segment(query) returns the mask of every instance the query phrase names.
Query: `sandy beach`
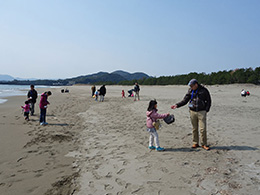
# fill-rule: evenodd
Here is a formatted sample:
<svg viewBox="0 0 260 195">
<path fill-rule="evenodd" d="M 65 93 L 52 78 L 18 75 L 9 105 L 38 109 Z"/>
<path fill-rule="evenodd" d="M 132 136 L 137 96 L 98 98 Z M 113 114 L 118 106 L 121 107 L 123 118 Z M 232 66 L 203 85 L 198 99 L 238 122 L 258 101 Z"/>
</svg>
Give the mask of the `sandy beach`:
<svg viewBox="0 0 260 195">
<path fill-rule="evenodd" d="M 47 112 L 47 126 L 39 126 L 39 98 L 36 107 L 36 116 L 32 116 L 29 122 L 24 121 L 20 106 L 24 104 L 25 97 L 19 96 L 8 98 L 7 102 L 0 104 L 0 194 L 7 195 L 55 195 L 122 194 L 144 194 L 151 195 L 164 194 L 168 195 L 177 194 L 201 194 L 231 195 L 236 194 L 260 194 L 260 122 L 260 85 L 233 85 L 206 86 L 211 94 L 212 106 L 208 116 L 208 143 L 211 147 L 211 151 L 206 151 L 201 148 L 191 149 L 192 139 L 190 118 L 187 106 L 171 111 L 170 106 L 180 101 L 188 90 L 188 86 L 141 86 L 140 101 L 134 101 L 131 97 L 121 98 L 121 92 L 123 88 L 126 92 L 134 86 L 106 86 L 107 92 L 104 102 L 97 102 L 91 97 L 90 86 L 75 86 L 69 87 L 70 93 L 61 93 L 59 88 L 50 89 L 54 94 L 48 98 L 50 103 Z M 151 99 L 157 99 L 159 113 L 170 113 L 175 115 L 176 120 L 173 124 L 168 125 L 162 122 L 162 128 L 158 131 L 160 143 L 166 150 L 162 152 L 147 149 L 149 136 L 146 130 L 146 110 Z M 247 97 L 241 97 L 240 92 L 243 88 L 250 91 L 251 95 Z M 46 89 L 36 89 L 40 94 Z"/>
</svg>

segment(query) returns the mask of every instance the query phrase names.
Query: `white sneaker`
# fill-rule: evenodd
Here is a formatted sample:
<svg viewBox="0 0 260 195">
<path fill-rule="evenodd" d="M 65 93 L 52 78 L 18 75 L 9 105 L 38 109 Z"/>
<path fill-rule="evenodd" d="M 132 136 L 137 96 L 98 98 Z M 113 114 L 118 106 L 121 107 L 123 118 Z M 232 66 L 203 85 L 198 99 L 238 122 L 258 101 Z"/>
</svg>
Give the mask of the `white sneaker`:
<svg viewBox="0 0 260 195">
<path fill-rule="evenodd" d="M 40 125 L 44 125 L 43 121 L 42 123 L 41 121 Z"/>
</svg>

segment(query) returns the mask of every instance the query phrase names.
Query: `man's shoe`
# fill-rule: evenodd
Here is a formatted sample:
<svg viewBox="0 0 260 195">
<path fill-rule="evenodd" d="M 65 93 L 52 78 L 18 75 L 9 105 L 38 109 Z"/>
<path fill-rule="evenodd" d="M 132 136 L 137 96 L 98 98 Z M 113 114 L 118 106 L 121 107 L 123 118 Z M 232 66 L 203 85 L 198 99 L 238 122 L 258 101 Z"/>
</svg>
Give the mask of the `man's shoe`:
<svg viewBox="0 0 260 195">
<path fill-rule="evenodd" d="M 164 151 L 165 149 L 161 147 L 157 147 L 156 150 L 157 151 Z"/>
<path fill-rule="evenodd" d="M 156 147 L 154 146 L 149 146 L 149 149 L 154 150 L 152 149 L 156 149 Z"/>
<path fill-rule="evenodd" d="M 198 144 L 194 144 L 193 143 L 192 148 L 196 148 L 200 146 Z"/>
<path fill-rule="evenodd" d="M 201 147 L 206 150 L 210 150 L 210 148 L 208 146 L 204 145 L 201 146 Z"/>
</svg>

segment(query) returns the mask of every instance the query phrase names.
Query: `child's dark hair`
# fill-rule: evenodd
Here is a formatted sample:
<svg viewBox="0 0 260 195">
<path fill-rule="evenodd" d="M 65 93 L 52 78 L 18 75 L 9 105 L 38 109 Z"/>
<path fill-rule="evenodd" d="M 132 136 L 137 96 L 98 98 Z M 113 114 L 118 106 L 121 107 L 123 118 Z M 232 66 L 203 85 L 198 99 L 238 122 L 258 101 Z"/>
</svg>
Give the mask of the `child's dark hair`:
<svg viewBox="0 0 260 195">
<path fill-rule="evenodd" d="M 29 104 L 29 101 L 25 101 L 25 104 Z"/>
<path fill-rule="evenodd" d="M 151 100 L 149 103 L 149 105 L 147 111 L 152 111 L 153 110 L 155 105 L 157 105 L 157 101 L 155 100 Z"/>
<path fill-rule="evenodd" d="M 51 91 L 47 91 L 47 92 L 44 93 L 48 95 L 50 95 L 48 96 L 52 95 Z"/>
</svg>

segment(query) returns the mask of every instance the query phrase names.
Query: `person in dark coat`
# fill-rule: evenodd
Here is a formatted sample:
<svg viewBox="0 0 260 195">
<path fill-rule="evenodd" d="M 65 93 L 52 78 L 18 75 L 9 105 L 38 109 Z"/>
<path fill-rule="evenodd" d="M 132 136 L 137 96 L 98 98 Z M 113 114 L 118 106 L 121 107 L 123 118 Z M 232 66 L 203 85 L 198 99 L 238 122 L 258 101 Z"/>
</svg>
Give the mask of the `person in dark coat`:
<svg viewBox="0 0 260 195">
<path fill-rule="evenodd" d="M 196 148 L 199 147 L 199 143 L 198 128 L 200 128 L 201 144 L 202 148 L 209 150 L 209 148 L 207 145 L 207 140 L 206 123 L 207 113 L 209 112 L 211 105 L 211 99 L 209 91 L 204 87 L 198 83 L 199 82 L 195 79 L 191 79 L 189 83 L 190 88 L 185 96 L 182 101 L 170 107 L 173 109 L 178 108 L 179 108 L 189 103 L 190 115 L 190 117 L 193 129 L 193 143 L 192 148 Z"/>
<path fill-rule="evenodd" d="M 106 94 L 106 89 L 105 85 L 102 85 L 100 88 L 100 93 L 99 94 L 101 103 L 102 102 L 104 101 L 104 97 Z"/>
<path fill-rule="evenodd" d="M 139 83 L 135 83 L 134 90 L 135 94 L 134 97 L 134 101 L 136 101 L 136 99 L 140 100 L 139 94 L 140 90 L 140 88 L 138 84 Z"/>
<path fill-rule="evenodd" d="M 36 90 L 34 89 L 34 85 L 31 85 L 30 87 L 31 89 L 29 90 L 27 95 L 29 103 L 30 103 L 30 107 L 31 115 L 34 115 L 35 109 L 34 110 L 35 106 L 36 100 L 38 96 L 38 94 Z"/>
</svg>

